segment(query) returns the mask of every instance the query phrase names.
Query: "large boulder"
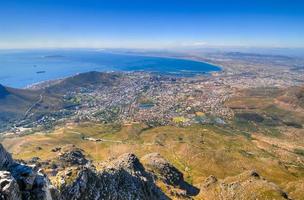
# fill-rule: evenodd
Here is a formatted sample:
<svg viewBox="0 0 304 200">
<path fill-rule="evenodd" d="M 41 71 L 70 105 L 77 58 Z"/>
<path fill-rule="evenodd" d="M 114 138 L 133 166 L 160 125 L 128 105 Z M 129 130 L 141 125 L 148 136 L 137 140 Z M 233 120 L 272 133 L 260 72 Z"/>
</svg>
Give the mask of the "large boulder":
<svg viewBox="0 0 304 200">
<path fill-rule="evenodd" d="M 30 166 L 22 164 L 19 164 L 15 163 L 10 169 L 12 175 L 15 179 L 17 182 L 22 195 L 22 199 L 27 199 L 48 200 L 52 199 L 50 189 L 52 187 L 49 180 L 47 176 L 40 171 L 36 166 Z"/>
<path fill-rule="evenodd" d="M 183 173 L 180 171 L 175 167 L 168 161 L 158 153 L 151 153 L 146 155 L 141 159 L 142 161 L 149 171 L 166 184 L 169 185 L 173 186 L 174 188 L 178 188 L 182 190 L 177 192 L 175 191 L 172 193 L 176 193 L 175 196 L 182 196 L 184 197 L 195 196 L 199 193 L 199 189 L 192 185 L 188 183 L 184 180 Z"/>
<path fill-rule="evenodd" d="M 112 162 L 107 163 L 107 168 L 119 169 L 123 169 L 131 173 L 146 173 L 144 167 L 137 157 L 136 155 L 129 153 L 125 153 L 117 158 L 117 159 L 110 161 Z"/>
<path fill-rule="evenodd" d="M 184 181 L 183 174 L 176 168 L 159 154 L 157 153 L 146 154 L 142 159 L 143 163 L 147 166 L 149 170 L 150 170 L 155 174 L 163 181 L 167 184 L 175 186 L 179 185 L 180 183 Z"/>
<path fill-rule="evenodd" d="M 34 169 L 26 165 L 22 164 L 16 164 L 12 166 L 10 171 L 17 181 L 19 185 L 21 190 L 30 190 L 33 188 L 34 182 L 36 178 L 36 174 L 34 171 Z"/>
</svg>

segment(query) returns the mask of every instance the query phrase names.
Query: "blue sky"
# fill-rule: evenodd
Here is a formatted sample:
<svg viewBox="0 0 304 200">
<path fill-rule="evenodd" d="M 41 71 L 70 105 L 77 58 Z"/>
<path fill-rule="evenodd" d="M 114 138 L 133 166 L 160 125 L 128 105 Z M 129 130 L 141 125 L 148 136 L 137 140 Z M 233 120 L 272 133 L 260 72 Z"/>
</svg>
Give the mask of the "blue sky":
<svg viewBox="0 0 304 200">
<path fill-rule="evenodd" d="M 16 48 L 73 47 L 77 48 L 82 47 L 105 48 L 111 47 L 118 48 L 162 48 L 185 47 L 214 46 L 286 47 L 304 47 L 304 1 L 298 0 L 174 0 L 61 0 L 0 0 L 0 48 Z"/>
</svg>

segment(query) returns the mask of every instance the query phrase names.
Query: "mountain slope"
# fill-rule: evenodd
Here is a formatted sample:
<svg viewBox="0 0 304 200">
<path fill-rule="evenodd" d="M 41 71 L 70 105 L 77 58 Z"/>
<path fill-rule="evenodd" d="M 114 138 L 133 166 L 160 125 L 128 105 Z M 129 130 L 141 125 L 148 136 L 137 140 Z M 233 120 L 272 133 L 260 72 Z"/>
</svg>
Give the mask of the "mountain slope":
<svg viewBox="0 0 304 200">
<path fill-rule="evenodd" d="M 118 83 L 122 77 L 119 73 L 108 73 L 94 72 L 94 71 L 76 75 L 62 80 L 57 81 L 53 84 L 44 83 L 36 85 L 33 89 L 19 89 L 11 88 L 0 85 L 0 130 L 4 128 L 9 127 L 13 124 L 22 122 L 24 119 L 28 120 L 28 124 L 35 122 L 46 116 L 54 114 L 60 118 L 66 115 L 61 113 L 55 114 L 66 108 L 68 110 L 74 107 L 77 103 L 64 100 L 64 96 L 72 92 L 81 92 L 89 90 L 96 90 L 97 88 L 110 87 Z"/>
<path fill-rule="evenodd" d="M 201 192 L 201 195 L 203 199 L 217 200 L 218 199 L 232 200 L 255 199 L 277 199 L 275 200 L 284 199 L 290 199 L 287 194 L 283 191 L 276 185 L 272 183 L 260 176 L 257 172 L 253 171 L 246 171 L 236 176 L 228 177 L 223 180 L 219 180 L 214 176 L 210 176 L 204 181 Z"/>
<path fill-rule="evenodd" d="M 8 126 L 16 121 L 22 121 L 23 119 L 37 116 L 34 114 L 45 112 L 50 112 L 60 108 L 64 105 L 60 97 L 60 96 L 52 94 L 47 94 L 43 91 L 24 89 L 19 89 L 11 88 L 0 85 L 0 129 Z"/>
<path fill-rule="evenodd" d="M 39 99 L 39 92 L 35 91 L 32 91 L 22 90 L 10 88 L 0 85 L 0 124 L 3 123 L 10 122 L 17 119 L 21 119 L 25 116 L 26 111 L 33 103 Z"/>
<path fill-rule="evenodd" d="M 6 97 L 9 93 L 6 88 L 2 85 L 0 83 L 0 98 L 2 98 Z"/>
<path fill-rule="evenodd" d="M 117 73 L 105 73 L 92 71 L 92 72 L 83 73 L 64 79 L 56 84 L 49 87 L 45 89 L 46 92 L 50 94 L 58 93 L 63 94 L 67 92 L 75 91 L 76 90 L 80 88 L 83 88 L 90 89 L 95 86 L 110 86 L 114 84 L 121 76 Z"/>
</svg>

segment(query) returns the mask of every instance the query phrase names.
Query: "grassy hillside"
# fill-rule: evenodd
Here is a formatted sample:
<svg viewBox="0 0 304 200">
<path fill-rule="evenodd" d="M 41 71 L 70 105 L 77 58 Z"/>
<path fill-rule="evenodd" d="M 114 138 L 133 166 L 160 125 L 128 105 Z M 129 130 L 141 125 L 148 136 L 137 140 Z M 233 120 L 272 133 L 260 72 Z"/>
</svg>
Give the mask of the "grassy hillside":
<svg viewBox="0 0 304 200">
<path fill-rule="evenodd" d="M 259 132 L 276 136 L 280 135 L 280 129 L 283 127 L 290 127 L 302 130 L 304 122 L 304 110 L 302 107 L 302 96 L 303 88 L 299 87 L 293 87 L 291 88 L 282 89 L 272 88 L 258 88 L 243 90 L 239 91 L 236 95 L 228 100 L 225 104 L 234 111 L 235 117 L 234 115 L 233 127 L 250 132 Z"/>
<path fill-rule="evenodd" d="M 21 137 L 5 138 L 2 142 L 7 149 L 13 153 L 14 158 L 25 159 L 30 159 L 35 156 L 39 157 L 43 160 L 57 160 L 58 152 L 51 151 L 56 147 L 67 148 L 73 145 L 84 149 L 89 158 L 93 159 L 97 167 L 101 161 L 120 155 L 126 152 L 133 152 L 140 157 L 148 153 L 158 152 L 172 163 L 180 170 L 184 173 L 185 179 L 199 188 L 203 182 L 208 176 L 213 175 L 223 180 L 228 176 L 235 176 L 245 171 L 254 169 L 259 172 L 262 176 L 275 183 L 290 194 L 290 196 L 300 199 L 304 197 L 299 187 L 303 189 L 304 171 L 304 156 L 293 149 L 303 149 L 303 134 L 297 140 L 273 138 L 256 133 L 250 138 L 244 136 L 236 131 L 231 131 L 229 128 L 206 125 L 195 125 L 188 127 L 179 127 L 167 126 L 152 128 L 147 127 L 143 124 L 137 124 L 122 126 L 113 124 L 109 125 L 86 123 L 81 124 L 69 124 L 64 127 L 60 127 L 52 133 L 38 133 Z M 102 139 L 99 141 L 88 140 L 84 138 Z M 198 195 L 197 199 L 201 199 Z"/>
</svg>

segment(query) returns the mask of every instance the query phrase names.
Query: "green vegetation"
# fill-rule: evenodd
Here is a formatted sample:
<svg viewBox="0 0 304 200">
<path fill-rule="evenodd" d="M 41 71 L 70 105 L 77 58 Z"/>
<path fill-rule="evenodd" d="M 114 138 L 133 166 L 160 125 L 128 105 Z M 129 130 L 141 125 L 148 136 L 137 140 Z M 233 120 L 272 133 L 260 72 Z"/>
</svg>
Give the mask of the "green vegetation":
<svg viewBox="0 0 304 200">
<path fill-rule="evenodd" d="M 299 155 L 304 156 L 304 149 L 294 149 L 294 153 L 298 154 Z"/>
<path fill-rule="evenodd" d="M 191 111 L 195 116 L 197 124 L 186 126 L 179 126 L 191 124 L 189 119 L 182 116 L 182 110 L 179 106 L 174 107 L 174 111 L 181 112 L 180 116 L 171 118 L 175 126 L 159 126 L 151 122 L 147 124 L 139 123 L 118 124 L 117 119 L 121 111 L 119 107 L 112 106 L 94 112 L 94 116 L 107 123 L 103 124 L 86 122 L 82 122 L 78 124 L 68 124 L 60 125 L 53 130 L 45 133 L 43 127 L 36 129 L 37 133 L 29 132 L 30 134 L 17 137 L 3 137 L 2 142 L 9 151 L 13 153 L 14 158 L 27 160 L 38 155 L 42 161 L 49 160 L 56 160 L 58 153 L 51 150 L 56 147 L 68 148 L 73 145 L 82 149 L 98 168 L 100 162 L 109 158 L 118 156 L 127 152 L 133 152 L 140 157 L 148 153 L 157 152 L 167 159 L 183 173 L 187 181 L 199 186 L 206 177 L 214 175 L 220 179 L 239 174 L 246 170 L 256 169 L 262 176 L 278 185 L 296 197 L 303 197 L 299 188 L 304 189 L 302 183 L 304 176 L 303 158 L 304 154 L 303 118 L 303 114 L 291 106 L 282 103 L 278 96 L 282 95 L 282 91 L 275 91 L 268 96 L 268 90 L 255 89 L 251 91 L 245 91 L 240 96 L 229 99 L 226 103 L 234 112 L 233 118 L 225 119 L 225 123 L 214 123 L 222 118 L 207 113 Z M 153 103 L 150 99 L 141 97 L 137 103 L 148 105 Z M 69 102 L 74 104 L 82 100 L 76 97 Z M 37 112 L 37 118 L 43 116 L 45 112 Z M 52 123 L 48 123 L 50 128 L 54 127 Z"/>
<path fill-rule="evenodd" d="M 93 159 L 97 167 L 99 162 L 113 156 L 117 156 L 127 152 L 133 152 L 140 157 L 148 153 L 154 152 L 158 152 L 184 173 L 186 180 L 193 184 L 198 185 L 207 177 L 212 174 L 219 178 L 223 178 L 241 173 L 245 170 L 255 169 L 260 172 L 263 176 L 284 188 L 288 181 L 296 181 L 304 177 L 303 169 L 297 161 L 292 159 L 292 153 L 280 148 L 280 146 L 270 142 L 265 147 L 265 141 L 257 137 L 244 137 L 241 131 L 236 130 L 228 126 L 200 125 L 194 125 L 187 127 L 164 126 L 152 128 L 142 124 L 136 123 L 124 126 L 117 124 L 108 124 L 83 123 L 79 124 L 67 125 L 47 134 L 43 133 L 37 133 L 16 138 L 4 138 L 3 143 L 8 150 L 13 153 L 14 158 L 27 159 L 37 156 L 44 160 L 56 159 L 58 153 L 50 151 L 55 147 L 66 147 L 71 144 L 83 149 L 90 159 Z M 297 166 L 292 169 L 292 173 L 286 169 L 284 159 L 288 156 L 288 165 Z M 87 137 L 104 140 L 99 142 L 84 140 Z M 273 151 L 274 148 L 284 150 L 284 154 Z M 303 149 L 294 150 L 297 154 L 302 155 Z M 43 148 L 38 150 L 37 146 Z M 263 149 L 259 146 L 263 144 Z"/>
</svg>

